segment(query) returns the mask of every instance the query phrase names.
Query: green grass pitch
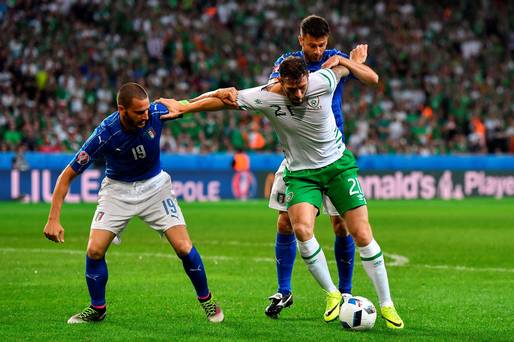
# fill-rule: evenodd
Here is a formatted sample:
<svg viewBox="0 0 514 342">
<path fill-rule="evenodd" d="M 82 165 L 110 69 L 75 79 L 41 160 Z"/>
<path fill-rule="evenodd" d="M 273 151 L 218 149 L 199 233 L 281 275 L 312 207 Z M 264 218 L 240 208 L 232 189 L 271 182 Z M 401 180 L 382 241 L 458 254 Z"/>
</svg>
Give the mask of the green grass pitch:
<svg viewBox="0 0 514 342">
<path fill-rule="evenodd" d="M 219 325 L 208 324 L 196 299 L 193 288 L 169 245 L 138 219 L 133 219 L 125 232 L 121 246 L 112 246 L 108 253 L 109 281 L 107 287 L 108 315 L 104 322 L 86 325 L 68 325 L 65 320 L 87 305 L 89 299 L 84 279 L 85 253 L 90 220 L 95 208 L 92 204 L 64 205 L 62 219 L 65 230 L 65 243 L 59 246 L 43 238 L 42 231 L 50 206 L 43 204 L 0 203 L 2 222 L 0 231 L 0 337 L 4 340 L 107 340 L 230 341 L 234 340 L 273 341 L 405 340 L 451 340 L 496 341 L 514 339 L 514 200 L 473 199 L 461 201 L 370 201 L 369 210 L 374 233 L 385 254 L 393 299 L 406 325 L 404 331 L 389 331 L 380 316 L 371 332 L 345 332 L 338 322 L 327 324 L 323 322 L 324 294 L 308 272 L 301 258 L 297 257 L 293 275 L 294 306 L 283 311 L 279 320 L 271 320 L 263 314 L 268 298 L 276 289 L 274 257 L 275 214 L 264 201 L 203 203 L 181 203 L 191 236 L 205 263 L 210 287 L 225 311 L 225 322 Z M 337 279 L 332 247 L 333 235 L 327 217 L 322 215 L 317 222 L 316 235 L 325 250 L 333 280 Z M 367 297 L 377 305 L 377 298 L 357 256 L 354 277 L 354 294 Z"/>
</svg>

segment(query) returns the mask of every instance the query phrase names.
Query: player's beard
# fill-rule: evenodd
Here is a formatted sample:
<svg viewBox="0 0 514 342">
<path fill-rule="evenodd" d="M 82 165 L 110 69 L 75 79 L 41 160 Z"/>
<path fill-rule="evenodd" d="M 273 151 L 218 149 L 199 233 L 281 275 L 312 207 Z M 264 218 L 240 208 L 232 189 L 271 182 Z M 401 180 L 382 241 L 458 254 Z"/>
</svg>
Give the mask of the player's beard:
<svg viewBox="0 0 514 342">
<path fill-rule="evenodd" d="M 133 120 L 132 118 L 128 117 L 128 123 L 134 131 L 135 130 L 140 128 L 140 126 L 139 121 Z"/>
<path fill-rule="evenodd" d="M 137 122 L 136 127 L 138 128 L 142 128 L 146 125 L 147 121 L 148 120 L 145 120 Z"/>
<path fill-rule="evenodd" d="M 128 117 L 128 118 L 130 121 L 130 123 L 134 129 L 138 129 L 143 128 L 146 124 L 147 120 L 135 120 L 132 118 Z"/>
<path fill-rule="evenodd" d="M 292 98 L 289 99 L 290 101 L 293 105 L 298 106 L 302 104 L 304 99 L 304 98 L 299 99 L 295 98 L 297 99 L 290 99 Z"/>
<path fill-rule="evenodd" d="M 312 63 L 316 63 L 320 61 L 323 55 L 321 54 L 318 56 L 314 54 L 308 54 L 310 55 L 305 55 L 306 57 L 306 61 Z"/>
<path fill-rule="evenodd" d="M 125 115 L 123 120 L 125 124 L 127 127 L 126 128 L 132 131 L 132 130 L 136 130 L 142 128 L 146 125 L 146 120 L 141 121 L 137 121 L 133 119 L 128 115 Z"/>
</svg>

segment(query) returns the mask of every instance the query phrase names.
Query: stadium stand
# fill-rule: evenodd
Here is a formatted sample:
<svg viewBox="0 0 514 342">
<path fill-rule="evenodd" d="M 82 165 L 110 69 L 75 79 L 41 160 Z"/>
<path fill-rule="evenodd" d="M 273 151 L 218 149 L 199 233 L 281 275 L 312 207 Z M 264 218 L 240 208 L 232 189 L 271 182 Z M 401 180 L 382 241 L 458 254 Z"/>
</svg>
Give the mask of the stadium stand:
<svg viewBox="0 0 514 342">
<path fill-rule="evenodd" d="M 358 1 L 252 1 L 67 1 L 6 1 L 0 7 L 0 151 L 29 151 L 56 152 L 77 150 L 99 122 L 114 109 L 114 91 L 125 81 L 136 81 L 146 86 L 154 97 L 186 98 L 218 87 L 231 86 L 243 88 L 265 83 L 276 58 L 285 51 L 298 49 L 296 38 L 301 17 L 314 13 L 326 17 L 332 28 L 331 46 L 348 52 L 357 43 L 369 43 L 368 62 L 381 76 L 379 89 L 368 89 L 353 80 L 345 90 L 346 141 L 358 155 L 385 153 L 421 154 L 514 153 L 514 3 L 506 1 Z M 281 151 L 278 140 L 265 118 L 249 113 L 232 112 L 203 114 L 172 122 L 163 133 L 162 150 L 166 152 L 189 153 L 232 152 L 236 150 Z"/>
</svg>

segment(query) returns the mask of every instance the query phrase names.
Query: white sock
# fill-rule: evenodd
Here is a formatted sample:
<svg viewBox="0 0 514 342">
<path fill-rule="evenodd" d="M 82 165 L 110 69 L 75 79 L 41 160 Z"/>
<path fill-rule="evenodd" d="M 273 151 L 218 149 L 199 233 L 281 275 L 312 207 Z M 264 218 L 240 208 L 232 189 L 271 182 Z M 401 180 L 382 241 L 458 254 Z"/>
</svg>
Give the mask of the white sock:
<svg viewBox="0 0 514 342">
<path fill-rule="evenodd" d="M 325 291 L 330 292 L 337 291 L 337 288 L 334 284 L 331 278 L 328 267 L 326 259 L 324 253 L 319 244 L 314 236 L 309 240 L 304 242 L 298 241 L 298 246 L 300 253 L 306 264 L 310 272 L 320 285 Z"/>
<path fill-rule="evenodd" d="M 366 272 L 371 280 L 374 286 L 379 299 L 380 305 L 381 307 L 386 306 L 392 306 L 393 304 L 390 293 L 387 273 L 382 252 L 377 242 L 373 239 L 367 246 L 359 247 L 360 254 L 362 263 Z"/>
</svg>

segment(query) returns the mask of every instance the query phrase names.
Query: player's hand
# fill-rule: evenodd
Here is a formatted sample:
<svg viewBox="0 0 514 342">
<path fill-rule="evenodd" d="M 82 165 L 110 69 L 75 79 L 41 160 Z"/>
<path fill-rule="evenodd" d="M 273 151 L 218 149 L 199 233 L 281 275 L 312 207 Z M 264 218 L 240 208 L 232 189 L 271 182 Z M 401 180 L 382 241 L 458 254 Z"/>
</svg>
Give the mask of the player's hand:
<svg viewBox="0 0 514 342">
<path fill-rule="evenodd" d="M 179 102 L 179 101 L 172 99 L 162 98 L 160 98 L 156 101 L 166 106 L 169 112 L 168 114 L 161 115 L 160 118 L 162 120 L 167 120 L 176 118 L 185 113 L 186 105 Z"/>
<path fill-rule="evenodd" d="M 64 243 L 64 230 L 60 223 L 52 221 L 48 221 L 44 228 L 44 234 L 46 238 L 57 243 Z"/>
<path fill-rule="evenodd" d="M 364 64 L 367 58 L 367 53 L 368 45 L 366 44 L 358 44 L 350 53 L 350 59 L 355 62 L 357 63 Z"/>
<path fill-rule="evenodd" d="M 221 88 L 216 91 L 215 96 L 221 100 L 222 100 L 224 104 L 237 107 L 237 95 L 238 93 L 236 89 L 237 88 L 231 87 L 227 88 Z"/>
<path fill-rule="evenodd" d="M 336 55 L 331 57 L 328 60 L 322 64 L 322 68 L 329 69 L 338 65 L 340 65 L 340 58 L 343 58 L 340 56 Z"/>
</svg>

